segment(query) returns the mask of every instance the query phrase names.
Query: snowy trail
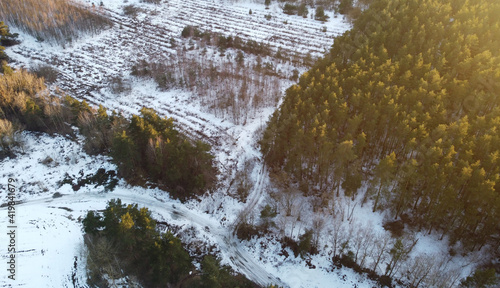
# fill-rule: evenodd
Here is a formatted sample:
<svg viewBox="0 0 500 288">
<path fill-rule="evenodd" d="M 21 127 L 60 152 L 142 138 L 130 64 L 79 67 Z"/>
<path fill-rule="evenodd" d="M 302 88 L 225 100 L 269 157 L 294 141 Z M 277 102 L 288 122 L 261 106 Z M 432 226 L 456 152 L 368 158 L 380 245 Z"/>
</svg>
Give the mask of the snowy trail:
<svg viewBox="0 0 500 288">
<path fill-rule="evenodd" d="M 240 217 L 235 220 L 231 226 L 233 227 L 233 236 L 236 231 L 241 223 L 239 221 L 243 220 L 255 207 L 258 204 L 262 197 L 264 189 L 263 189 L 265 178 L 267 174 L 267 169 L 265 163 L 262 163 L 254 169 L 258 169 L 258 174 L 251 192 L 249 194 L 246 205 L 240 213 Z"/>
<path fill-rule="evenodd" d="M 103 209 L 103 204 L 112 199 L 120 198 L 122 202 L 127 204 L 136 203 L 140 206 L 146 207 L 151 211 L 160 215 L 166 218 L 174 218 L 177 220 L 185 220 L 192 224 L 196 224 L 199 228 L 210 232 L 216 239 L 222 254 L 231 261 L 233 268 L 239 272 L 246 275 L 250 279 L 260 285 L 265 286 L 269 284 L 277 284 L 286 288 L 287 285 L 281 282 L 281 280 L 264 270 L 243 247 L 237 238 L 232 235 L 232 231 L 228 228 L 222 226 L 214 219 L 205 214 L 191 210 L 179 203 L 166 203 L 147 194 L 133 194 L 127 191 L 116 191 L 108 193 L 86 193 L 66 194 L 59 198 L 48 197 L 31 200 L 16 205 L 17 209 L 44 206 L 48 208 L 59 208 L 64 207 L 64 209 L 78 210 L 85 206 L 87 210 L 96 209 Z M 1 208 L 0 213 L 4 213 L 7 208 Z"/>
</svg>

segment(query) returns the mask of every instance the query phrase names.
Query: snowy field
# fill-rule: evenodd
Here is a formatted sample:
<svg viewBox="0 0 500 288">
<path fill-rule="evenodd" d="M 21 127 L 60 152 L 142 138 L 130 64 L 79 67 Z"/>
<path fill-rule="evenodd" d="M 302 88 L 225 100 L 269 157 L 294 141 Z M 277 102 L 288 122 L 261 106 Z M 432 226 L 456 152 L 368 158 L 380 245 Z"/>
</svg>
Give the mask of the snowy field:
<svg viewBox="0 0 500 288">
<path fill-rule="evenodd" d="M 330 20 L 324 23 L 308 18 L 284 15 L 277 3 L 267 10 L 262 2 L 188 1 L 175 0 L 163 1 L 161 5 L 144 4 L 137 0 L 103 0 L 104 7 L 94 9 L 113 20 L 113 27 L 95 36 L 74 40 L 63 47 L 37 41 L 28 35 L 21 35 L 22 44 L 7 49 L 7 54 L 15 60 L 15 66 L 28 68 L 38 64 L 49 64 L 58 71 L 57 86 L 79 99 L 130 115 L 144 106 L 153 108 L 163 115 L 174 118 L 179 128 L 194 138 L 206 141 L 212 145 L 221 174 L 220 178 L 221 188 L 213 194 L 182 204 L 163 191 L 129 186 L 122 180 L 113 192 L 105 192 L 102 187 L 85 186 L 76 192 L 68 185 L 58 185 L 67 172 L 70 176 L 91 175 L 101 168 L 111 170 L 116 169 L 106 157 L 90 157 L 83 152 L 81 140 L 73 141 L 60 136 L 56 137 L 26 133 L 19 136 L 23 141 L 15 159 L 5 159 L 0 162 L 1 203 L 6 203 L 7 178 L 16 180 L 17 264 L 17 279 L 14 283 L 2 272 L 0 287 L 85 287 L 85 252 L 80 221 L 87 211 L 104 209 L 108 200 L 121 197 L 123 203 L 136 203 L 151 210 L 154 217 L 180 227 L 183 241 L 218 247 L 223 264 L 228 264 L 260 285 L 277 284 L 286 287 L 375 287 L 375 283 L 349 269 L 335 269 L 332 263 L 332 234 L 341 227 L 344 239 L 348 235 L 363 241 L 389 237 L 382 225 L 385 216 L 371 212 L 369 203 L 361 208 L 361 198 L 353 202 L 347 199 L 340 200 L 338 205 L 344 213 L 342 219 L 325 214 L 319 242 L 320 253 L 309 260 L 316 267 L 312 270 L 303 259 L 283 255 L 280 242 L 272 236 L 241 242 L 232 235 L 238 214 L 245 213 L 256 219 L 268 199 L 269 177 L 256 142 L 260 131 L 278 104 L 284 90 L 293 83 L 287 76 L 294 69 L 304 72 L 308 67 L 268 57 L 264 60 L 274 63 L 284 76 L 273 76 L 280 81 L 280 95 L 275 95 L 278 99 L 248 113 L 244 122 L 237 124 L 234 118 L 223 114 L 215 115 L 194 91 L 178 88 L 160 92 L 153 81 L 129 76 L 132 65 L 150 56 L 176 61 L 189 41 L 180 37 L 185 25 L 195 25 L 201 29 L 267 43 L 274 52 L 281 50 L 304 58 L 308 54 L 318 58 L 333 45 L 333 38 L 351 27 L 340 16 L 336 17 L 330 12 Z M 440 242 L 435 235 L 417 235 L 418 240 L 410 259 L 435 258 L 430 272 L 455 281 L 467 275 L 479 258 L 448 257 L 446 240 Z M 316 220 L 308 201 L 298 196 L 294 207 L 304 211 L 299 221 L 278 217 L 285 234 L 295 238 Z M 252 185 L 246 201 L 238 201 L 233 183 L 238 171 L 245 170 L 247 164 Z M 121 76 L 130 83 L 130 90 L 122 93 L 112 93 L 109 89 L 111 78 Z M 229 49 L 223 58 L 214 47 L 207 47 L 209 60 L 215 63 L 236 53 Z M 2 230 L 0 237 L 2 262 L 7 262 L 7 230 Z M 123 5 L 134 5 L 141 9 L 136 17 L 123 15 Z M 0 208 L 0 227 L 7 229 L 7 208 Z M 402 278 L 416 260 L 399 269 L 398 276 Z M 254 64 L 255 56 L 245 54 L 248 67 Z M 197 59 L 200 48 L 186 53 L 193 59 Z M 89 0 L 80 0 L 79 4 L 93 9 Z M 374 257 L 367 257 L 367 264 Z M 264 15 L 272 15 L 269 21 Z"/>
</svg>

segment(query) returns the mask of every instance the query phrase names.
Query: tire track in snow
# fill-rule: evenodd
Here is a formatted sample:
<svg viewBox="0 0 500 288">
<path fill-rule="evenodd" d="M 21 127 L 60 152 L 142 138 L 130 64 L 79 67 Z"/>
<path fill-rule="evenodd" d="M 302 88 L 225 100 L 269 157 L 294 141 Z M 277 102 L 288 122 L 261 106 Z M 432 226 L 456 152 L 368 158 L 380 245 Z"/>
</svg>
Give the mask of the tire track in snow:
<svg viewBox="0 0 500 288">
<path fill-rule="evenodd" d="M 262 197 L 264 189 L 263 190 L 264 182 L 265 178 L 267 174 L 267 168 L 264 162 L 258 168 L 259 169 L 257 178 L 252 190 L 249 194 L 246 205 L 240 213 L 240 215 L 231 226 L 233 226 L 233 237 L 236 232 L 238 228 L 242 223 L 241 223 L 246 217 L 246 216 L 250 214 L 255 207 L 260 201 Z"/>
<path fill-rule="evenodd" d="M 56 206 L 62 206 L 74 210 L 81 210 L 81 204 L 86 203 L 89 210 L 101 208 L 103 204 L 112 199 L 120 198 L 122 203 L 135 204 L 146 207 L 151 211 L 165 217 L 185 220 L 193 224 L 197 225 L 199 229 L 208 230 L 215 239 L 220 248 L 220 253 L 234 265 L 231 265 L 235 270 L 243 274 L 256 283 L 265 287 L 270 284 L 275 284 L 286 287 L 282 281 L 268 272 L 257 262 L 253 258 L 244 248 L 232 234 L 228 228 L 221 226 L 219 222 L 211 217 L 207 214 L 201 214 L 189 209 L 184 205 L 179 203 L 172 204 L 163 202 L 162 200 L 152 198 L 150 195 L 138 194 L 132 194 L 136 192 L 125 192 L 116 191 L 107 193 L 86 193 L 66 194 L 58 198 L 48 197 L 31 200 L 17 204 L 16 207 L 35 207 L 41 205 L 48 208 Z M 7 210 L 4 206 L 0 211 Z"/>
</svg>

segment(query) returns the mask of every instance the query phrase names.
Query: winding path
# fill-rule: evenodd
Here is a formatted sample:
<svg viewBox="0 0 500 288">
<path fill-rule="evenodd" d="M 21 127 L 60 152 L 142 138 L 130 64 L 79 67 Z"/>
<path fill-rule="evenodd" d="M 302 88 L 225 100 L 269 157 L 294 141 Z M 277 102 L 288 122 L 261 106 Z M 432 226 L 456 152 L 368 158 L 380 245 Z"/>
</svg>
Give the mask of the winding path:
<svg viewBox="0 0 500 288">
<path fill-rule="evenodd" d="M 47 197 L 29 201 L 16 205 L 17 209 L 27 208 L 41 205 L 47 207 L 65 207 L 65 209 L 78 210 L 80 204 L 85 203 L 88 209 L 93 209 L 114 198 L 120 198 L 123 203 L 136 203 L 140 206 L 146 207 L 154 213 L 161 215 L 166 218 L 172 218 L 186 220 L 202 229 L 211 233 L 216 239 L 222 254 L 231 261 L 233 268 L 239 272 L 246 275 L 249 279 L 262 286 L 266 286 L 269 284 L 277 284 L 284 287 L 288 286 L 279 279 L 269 273 L 247 253 L 237 238 L 233 236 L 231 229 L 222 226 L 214 219 L 205 214 L 200 213 L 189 209 L 183 205 L 178 203 L 174 204 L 166 203 L 145 195 L 135 194 L 116 191 L 108 193 L 80 193 L 64 195 L 59 198 Z M 0 211 L 4 210 L 7 208 L 1 208 Z"/>
</svg>

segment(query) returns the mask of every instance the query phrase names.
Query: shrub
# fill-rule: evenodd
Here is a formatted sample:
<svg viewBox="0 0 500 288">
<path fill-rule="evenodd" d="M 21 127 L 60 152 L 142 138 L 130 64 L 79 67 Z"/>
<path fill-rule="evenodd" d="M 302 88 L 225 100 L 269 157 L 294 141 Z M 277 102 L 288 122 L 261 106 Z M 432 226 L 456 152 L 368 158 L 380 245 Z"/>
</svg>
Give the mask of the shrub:
<svg viewBox="0 0 500 288">
<path fill-rule="evenodd" d="M 15 45 L 20 43 L 20 41 L 16 39 L 20 35 L 17 33 L 10 33 L 10 29 L 8 27 L 4 22 L 0 21 L 0 45 L 1 45 L 6 47 Z M 1 56 L 0 59 L 1 61 Z"/>
<path fill-rule="evenodd" d="M 15 44 L 20 43 L 15 39 L 19 36 L 18 35 L 17 33 L 13 34 L 10 33 L 9 30 L 8 26 L 3 23 L 5 22 L 0 21 L 0 63 L 1 65 L 4 60 L 8 60 L 8 58 L 4 51 L 5 48 L 2 46 L 11 46 Z M 0 66 L 0 72 L 4 73 L 3 72 L 3 67 Z"/>
<path fill-rule="evenodd" d="M 53 66 L 46 64 L 41 64 L 31 68 L 31 72 L 35 74 L 37 77 L 42 78 L 46 81 L 45 82 L 50 84 L 55 82 L 57 79 L 58 75 L 58 71 Z"/>
<path fill-rule="evenodd" d="M 134 5 L 130 4 L 123 7 L 123 11 L 124 15 L 130 16 L 132 17 L 136 17 L 141 10 L 141 9 L 137 7 Z"/>
<path fill-rule="evenodd" d="M 202 33 L 197 27 L 189 25 L 185 26 L 187 27 L 184 27 L 181 33 L 181 36 L 184 38 L 193 37 L 197 38 L 202 37 L 206 34 L 204 33 Z"/>
<path fill-rule="evenodd" d="M 287 247 L 289 247 L 292 251 L 293 252 L 295 257 L 296 257 L 300 254 L 299 249 L 299 245 L 296 241 L 291 238 L 287 236 L 284 236 L 281 241 L 282 247 L 283 249 Z"/>
<path fill-rule="evenodd" d="M 288 3 L 286 3 L 283 8 L 283 13 L 290 15 L 296 15 L 298 10 L 298 7 L 295 5 Z"/>
<path fill-rule="evenodd" d="M 304 17 L 302 18 L 307 18 L 309 11 L 306 5 L 306 3 L 302 3 L 298 6 L 297 11 L 297 15 Z"/>
<path fill-rule="evenodd" d="M 262 218 L 275 218 L 273 217 L 277 216 L 277 211 L 276 209 L 271 207 L 270 205 L 266 205 L 261 211 L 260 216 Z"/>
<path fill-rule="evenodd" d="M 382 287 L 393 287 L 392 282 L 392 278 L 386 275 L 383 275 L 379 277 L 378 282 Z"/>
<path fill-rule="evenodd" d="M 300 73 L 297 69 L 294 69 L 292 72 L 292 76 L 290 76 L 290 80 L 295 81 L 297 81 L 299 79 Z"/>
<path fill-rule="evenodd" d="M 155 83 L 156 81 L 157 86 L 161 91 L 165 91 L 175 86 L 177 82 L 172 72 L 168 72 L 164 73 L 157 74 L 154 78 Z"/>
<path fill-rule="evenodd" d="M 94 187 L 104 186 L 105 191 L 113 191 L 118 183 L 118 179 L 116 177 L 116 172 L 113 170 L 106 171 L 104 168 L 99 168 L 97 172 L 91 175 L 83 176 L 83 170 L 80 177 L 76 179 L 70 176 L 66 173 L 64 179 L 60 182 L 60 186 L 67 184 L 71 185 L 74 191 L 78 191 L 82 187 L 86 185 L 92 184 L 96 185 Z"/>
<path fill-rule="evenodd" d="M 388 222 L 383 225 L 384 229 L 390 231 L 393 236 L 398 238 L 402 236 L 403 235 L 404 227 L 405 227 L 403 221 L 399 220 L 395 221 L 392 221 Z"/>
<path fill-rule="evenodd" d="M 14 137 L 14 132 L 15 130 L 12 123 L 8 120 L 0 119 L 0 149 L 1 147 L 0 154 L 2 156 L 6 156 L 10 154 L 11 150 L 11 149 L 16 143 Z"/>
<path fill-rule="evenodd" d="M 124 80 L 122 75 L 119 76 L 116 76 L 111 78 L 110 83 L 110 88 L 112 93 L 117 94 L 131 91 L 132 88 L 130 83 Z"/>
<path fill-rule="evenodd" d="M 313 244 L 312 237 L 313 239 L 313 230 L 311 229 L 306 229 L 305 233 L 303 235 L 299 236 L 298 250 L 298 254 L 300 254 L 302 258 L 303 257 L 307 254 L 316 254 L 318 253 L 318 249 Z"/>
<path fill-rule="evenodd" d="M 237 230 L 236 233 L 236 237 L 237 235 L 238 239 L 245 240 L 252 240 L 250 239 L 254 236 L 258 236 L 260 233 L 259 234 L 259 229 L 255 226 L 251 224 L 247 223 L 243 223 L 239 225 Z"/>
</svg>

